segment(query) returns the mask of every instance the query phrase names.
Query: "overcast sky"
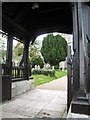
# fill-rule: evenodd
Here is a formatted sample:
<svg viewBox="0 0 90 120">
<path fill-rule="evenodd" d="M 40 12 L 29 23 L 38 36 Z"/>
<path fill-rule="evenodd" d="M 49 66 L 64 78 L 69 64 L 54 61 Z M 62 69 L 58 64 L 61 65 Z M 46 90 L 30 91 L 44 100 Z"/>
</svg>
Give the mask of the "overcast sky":
<svg viewBox="0 0 90 120">
<path fill-rule="evenodd" d="M 55 32 L 54 31 L 53 35 L 57 35 L 58 34 L 62 35 L 62 37 L 64 37 L 71 45 L 71 47 L 72 49 L 72 44 L 71 43 L 72 41 L 72 35 L 63 34 Z M 39 48 L 41 48 L 42 44 L 43 38 L 47 36 L 47 34 L 43 34 L 39 36 L 36 38 L 36 42 L 37 40 L 39 44 Z M 13 40 L 13 46 L 16 46 L 17 42 L 16 40 Z M 4 37 L 3 40 L 4 40 L 6 45 L 7 45 L 7 41 Z M 2 36 L 0 33 L 0 38 L 1 40 Z M 6 48 L 5 47 L 5 49 L 6 49 Z"/>
</svg>

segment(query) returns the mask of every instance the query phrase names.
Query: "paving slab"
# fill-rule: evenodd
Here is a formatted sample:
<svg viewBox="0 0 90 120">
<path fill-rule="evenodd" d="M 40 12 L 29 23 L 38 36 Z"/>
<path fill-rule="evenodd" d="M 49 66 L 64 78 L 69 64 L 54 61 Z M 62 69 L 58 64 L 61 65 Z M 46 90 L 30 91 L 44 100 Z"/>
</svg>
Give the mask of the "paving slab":
<svg viewBox="0 0 90 120">
<path fill-rule="evenodd" d="M 12 113 L 6 112 L 2 112 L 2 118 L 29 118 L 26 116 L 20 115 Z"/>
<path fill-rule="evenodd" d="M 63 76 L 65 77 L 62 77 L 58 79 L 52 81 L 41 85 L 36 87 L 39 89 L 44 89 L 49 90 L 53 90 L 66 91 L 67 89 L 67 76 Z"/>
<path fill-rule="evenodd" d="M 38 113 L 35 117 L 36 118 L 60 118 L 61 115 L 62 117 L 62 112 L 58 112 L 49 110 L 42 110 L 42 111 Z"/>
<path fill-rule="evenodd" d="M 48 117 L 53 118 L 61 118 L 63 115 L 65 111 L 67 105 L 66 100 L 67 95 L 66 91 L 48 90 L 38 89 L 36 89 L 25 93 L 22 95 L 20 95 L 12 99 L 11 101 L 7 102 L 6 102 L 0 106 L 0 114 L 2 111 L 2 117 L 5 118 L 44 118 L 45 117 L 50 118 Z"/>
</svg>

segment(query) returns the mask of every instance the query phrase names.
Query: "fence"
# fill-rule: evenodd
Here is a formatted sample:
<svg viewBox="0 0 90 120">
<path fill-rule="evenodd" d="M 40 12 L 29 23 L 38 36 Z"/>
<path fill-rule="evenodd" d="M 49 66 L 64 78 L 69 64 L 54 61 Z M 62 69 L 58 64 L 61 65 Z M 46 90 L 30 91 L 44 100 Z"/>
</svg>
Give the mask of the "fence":
<svg viewBox="0 0 90 120">
<path fill-rule="evenodd" d="M 30 75 L 31 75 L 30 70 L 30 66 L 24 67 L 26 66 L 12 66 L 12 68 L 9 68 L 11 67 L 5 64 L 0 65 L 2 66 L 2 75 L 10 75 L 10 70 L 12 70 L 11 75 L 12 80 L 13 79 L 17 78 L 15 79 L 22 78 L 23 80 L 26 79 L 28 80 Z"/>
<path fill-rule="evenodd" d="M 13 66 L 12 69 L 12 78 L 24 78 L 24 68 L 26 67 L 22 66 Z"/>
</svg>

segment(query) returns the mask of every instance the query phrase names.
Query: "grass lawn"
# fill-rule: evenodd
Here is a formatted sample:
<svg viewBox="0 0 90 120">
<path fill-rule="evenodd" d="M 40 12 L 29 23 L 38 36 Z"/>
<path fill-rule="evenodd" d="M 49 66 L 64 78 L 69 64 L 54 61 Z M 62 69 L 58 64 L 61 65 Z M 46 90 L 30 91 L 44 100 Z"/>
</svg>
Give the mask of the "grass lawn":
<svg viewBox="0 0 90 120">
<path fill-rule="evenodd" d="M 46 76 L 41 74 L 42 75 L 33 75 L 35 82 L 35 86 L 41 85 L 42 84 L 47 83 L 51 81 L 55 80 L 64 76 L 67 75 L 67 71 L 66 70 L 64 71 L 55 71 L 55 77 Z"/>
</svg>

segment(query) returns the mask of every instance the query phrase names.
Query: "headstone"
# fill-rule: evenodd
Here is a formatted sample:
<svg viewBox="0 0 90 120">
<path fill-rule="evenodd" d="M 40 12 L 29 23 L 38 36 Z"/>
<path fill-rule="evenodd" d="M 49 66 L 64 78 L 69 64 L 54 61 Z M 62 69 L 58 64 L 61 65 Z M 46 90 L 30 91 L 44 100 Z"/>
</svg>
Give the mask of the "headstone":
<svg viewBox="0 0 90 120">
<path fill-rule="evenodd" d="M 54 70 L 54 66 L 52 66 L 52 70 Z"/>
<path fill-rule="evenodd" d="M 36 69 L 34 68 L 32 68 L 32 71 Z"/>
<path fill-rule="evenodd" d="M 37 66 L 38 70 L 40 69 L 40 65 Z"/>
<path fill-rule="evenodd" d="M 60 70 L 64 70 L 65 68 L 65 62 L 63 60 L 61 63 L 60 61 L 59 68 Z"/>
<path fill-rule="evenodd" d="M 35 65 L 35 69 L 38 69 L 38 67 L 39 66 Z"/>
<path fill-rule="evenodd" d="M 50 68 L 50 64 L 46 63 L 48 64 L 45 64 L 45 68 L 48 69 Z"/>
</svg>

